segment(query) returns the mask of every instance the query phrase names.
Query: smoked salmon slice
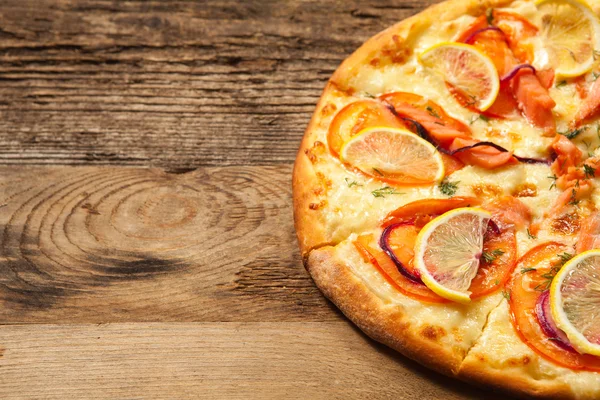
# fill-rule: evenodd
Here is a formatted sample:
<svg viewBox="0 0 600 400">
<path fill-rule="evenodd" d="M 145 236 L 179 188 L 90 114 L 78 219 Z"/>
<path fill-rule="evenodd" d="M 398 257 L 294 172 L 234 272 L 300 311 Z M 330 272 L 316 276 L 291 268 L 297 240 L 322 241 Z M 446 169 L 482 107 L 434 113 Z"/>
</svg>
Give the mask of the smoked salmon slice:
<svg viewBox="0 0 600 400">
<path fill-rule="evenodd" d="M 504 76 L 511 72 L 515 67 L 522 63 L 528 62 L 527 58 L 528 50 L 518 51 L 519 57 L 514 54 L 519 47 L 519 38 L 529 36 L 536 33 L 518 18 L 507 15 L 497 13 L 493 16 L 506 21 L 502 25 L 507 29 L 511 28 L 508 37 L 501 28 L 483 30 L 490 27 L 485 15 L 479 18 L 463 33 L 459 36 L 459 40 L 466 41 L 478 48 L 492 60 L 500 76 Z M 547 89 L 533 72 L 527 69 L 519 72 L 510 82 L 510 90 L 518 108 L 531 123 L 544 130 L 544 135 L 553 136 L 556 132 L 556 125 L 553 117 L 552 110 L 556 104 L 549 94 Z M 506 112 L 515 103 L 510 103 L 505 96 L 499 96 L 493 106 L 496 113 L 502 116 L 509 116 Z M 523 25 L 523 29 L 514 29 L 514 23 Z M 509 45 L 513 41 L 512 49 Z M 502 114 L 497 110 L 501 110 Z"/>
<path fill-rule="evenodd" d="M 595 117 L 600 114 L 600 80 L 597 79 L 592 85 L 587 96 L 582 103 L 574 118 L 574 122 L 575 126 L 579 126 L 590 119 Z"/>
</svg>

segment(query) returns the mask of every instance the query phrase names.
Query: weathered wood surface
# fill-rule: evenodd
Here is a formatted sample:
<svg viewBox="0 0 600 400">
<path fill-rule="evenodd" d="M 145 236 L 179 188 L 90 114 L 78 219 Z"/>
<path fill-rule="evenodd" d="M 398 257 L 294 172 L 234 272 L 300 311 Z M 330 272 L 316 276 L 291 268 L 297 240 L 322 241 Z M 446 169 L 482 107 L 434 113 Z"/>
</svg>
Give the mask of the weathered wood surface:
<svg viewBox="0 0 600 400">
<path fill-rule="evenodd" d="M 176 168 L 234 165 L 270 165 L 292 162 L 300 139 L 325 82 L 340 62 L 370 36 L 425 7 L 431 0 L 318 1 L 310 0 L 285 1 L 273 0 L 122 1 L 104 0 L 3 0 L 0 5 L 0 164 L 132 165 Z"/>
<path fill-rule="evenodd" d="M 437 376 L 415 363 L 399 356 L 392 351 L 367 339 L 350 325 L 340 321 L 333 323 L 294 322 L 290 323 L 232 323 L 136 324 L 6 326 L 0 329 L 0 342 L 5 348 L 0 363 L 0 398 L 5 399 L 41 398 L 48 399 L 180 399 L 186 398 L 229 399 L 389 399 L 417 400 L 504 399 L 465 385 L 458 385 L 449 378 Z"/>
<path fill-rule="evenodd" d="M 340 62 L 369 36 L 430 4 L 416 0 L 278 1 L 3 0 L 0 4 L 0 308 L 0 399 L 128 398 L 318 398 L 473 399 L 491 395 L 428 371 L 365 337 L 322 297 L 301 265 L 292 224 L 290 173 L 297 146 L 325 81 Z"/>
</svg>

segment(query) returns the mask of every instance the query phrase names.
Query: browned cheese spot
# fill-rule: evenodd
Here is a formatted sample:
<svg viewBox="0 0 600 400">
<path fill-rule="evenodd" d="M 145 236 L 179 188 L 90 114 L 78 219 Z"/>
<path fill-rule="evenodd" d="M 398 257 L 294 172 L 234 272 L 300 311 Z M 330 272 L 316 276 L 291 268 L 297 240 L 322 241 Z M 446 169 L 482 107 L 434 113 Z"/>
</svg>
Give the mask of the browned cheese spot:
<svg viewBox="0 0 600 400">
<path fill-rule="evenodd" d="M 320 202 L 316 203 L 310 203 L 309 205 L 309 209 L 312 210 L 318 210 L 326 206 L 327 202 L 326 200 L 321 200 Z"/>
<path fill-rule="evenodd" d="M 472 190 L 476 196 L 498 196 L 503 194 L 503 190 L 498 185 L 492 184 L 481 183 L 481 184 L 472 185 Z"/>
<path fill-rule="evenodd" d="M 445 330 L 441 327 L 434 326 L 430 325 L 427 325 L 422 328 L 420 332 L 422 336 L 428 339 L 433 341 L 437 341 L 441 338 L 445 336 L 446 334 Z"/>
<path fill-rule="evenodd" d="M 326 147 L 323 143 L 319 141 L 315 141 L 312 147 L 308 149 L 305 150 L 305 153 L 311 162 L 311 163 L 315 164 L 319 161 L 319 157 L 326 153 Z"/>
<path fill-rule="evenodd" d="M 537 187 L 533 184 L 529 183 L 525 183 L 525 184 L 518 185 L 513 192 L 513 196 L 520 197 L 536 197 L 537 195 Z"/>
<path fill-rule="evenodd" d="M 571 235 L 579 231 L 580 227 L 580 219 L 578 213 L 568 213 L 556 218 L 552 220 L 551 229 L 552 227 L 553 232 L 562 234 L 567 235 Z"/>
<path fill-rule="evenodd" d="M 320 111 L 322 117 L 327 117 L 333 115 L 337 109 L 337 107 L 336 105 L 332 103 L 328 103 L 321 109 L 321 113 Z"/>
</svg>

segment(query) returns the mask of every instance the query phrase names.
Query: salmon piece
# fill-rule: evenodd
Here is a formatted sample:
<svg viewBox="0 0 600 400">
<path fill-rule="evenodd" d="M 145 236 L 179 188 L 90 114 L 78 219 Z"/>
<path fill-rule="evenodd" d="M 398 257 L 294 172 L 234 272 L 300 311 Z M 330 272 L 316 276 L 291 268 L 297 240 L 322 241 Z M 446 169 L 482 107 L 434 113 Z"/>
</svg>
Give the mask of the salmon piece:
<svg viewBox="0 0 600 400">
<path fill-rule="evenodd" d="M 488 169 L 493 169 L 504 165 L 517 163 L 517 160 L 513 157 L 512 152 L 503 152 L 488 146 L 483 146 L 459 152 L 454 155 L 456 157 L 464 163 L 470 165 L 476 165 Z M 460 138 L 456 138 L 450 146 L 450 150 L 454 151 L 461 148 L 473 145 L 480 142 L 476 140 Z"/>
<path fill-rule="evenodd" d="M 492 117 L 509 119 L 514 118 L 520 114 L 518 110 L 518 105 L 514 97 L 512 92 L 512 88 L 507 84 L 501 84 L 500 90 L 496 99 L 490 108 L 489 108 L 482 114 Z"/>
<path fill-rule="evenodd" d="M 499 221 L 504 225 L 509 225 L 514 227 L 517 229 L 521 229 L 531 223 L 532 215 L 531 211 L 527 205 L 526 205 L 518 199 L 512 196 L 502 196 L 484 205 L 484 208 L 492 213 L 494 219 Z"/>
<path fill-rule="evenodd" d="M 587 96 L 581 105 L 576 114 L 574 118 L 574 123 L 576 127 L 577 127 L 600 114 L 600 79 L 597 79 L 592 85 Z"/>
<path fill-rule="evenodd" d="M 508 27 L 512 30 L 507 34 L 492 30 L 486 31 L 477 35 L 471 40 L 473 45 L 491 58 L 501 78 L 506 75 L 522 62 L 510 47 L 510 41 L 514 40 L 514 48 L 518 49 L 520 45 L 519 41 L 536 33 L 521 17 L 514 16 L 509 13 L 501 14 L 495 13 L 493 18 L 504 18 L 505 28 Z M 552 108 L 556 105 L 545 87 L 531 70 L 522 70 L 510 81 L 510 87 L 518 108 L 531 123 L 544 130 L 544 135 L 553 136 L 556 132 L 556 127 L 552 112 Z M 470 34 L 458 36 L 464 40 L 484 26 L 484 19 L 478 18 L 466 31 Z M 503 110 L 509 106 L 504 96 L 497 101 L 503 102 L 497 107 Z M 522 27 L 519 29 L 513 28 L 515 23 Z M 527 58 L 519 53 L 521 58 Z"/>
<path fill-rule="evenodd" d="M 568 206 L 585 198 L 591 194 L 593 190 L 593 184 L 587 180 L 581 180 L 568 187 L 560 194 L 555 203 L 545 214 L 545 218 L 552 218 L 564 214 L 564 213 Z"/>
<path fill-rule="evenodd" d="M 551 145 L 551 147 L 557 156 L 556 160 L 552 163 L 551 168 L 552 172 L 559 177 L 565 175 L 569 172 L 569 168 L 573 168 L 579 165 L 582 160 L 582 152 L 568 139 L 562 135 L 556 135 Z M 562 188 L 565 188 L 569 185 L 566 185 Z"/>
<path fill-rule="evenodd" d="M 445 177 L 447 177 L 453 173 L 461 169 L 466 165 L 463 163 L 455 157 L 445 154 L 442 153 L 441 155 L 445 171 Z"/>
<path fill-rule="evenodd" d="M 538 79 L 544 88 L 549 89 L 553 84 L 555 76 L 555 72 L 554 69 L 548 68 L 550 69 L 538 70 L 536 71 L 536 75 Z"/>
<path fill-rule="evenodd" d="M 594 212 L 583 221 L 576 246 L 577 254 L 588 250 L 600 248 L 600 212 Z"/>
<path fill-rule="evenodd" d="M 530 63 L 533 59 L 533 46 L 530 44 L 523 44 L 525 40 L 538 34 L 538 28 L 525 18 L 518 14 L 499 10 L 494 10 L 493 15 L 493 22 L 501 29 L 505 36 L 509 47 L 516 58 L 522 63 Z"/>
<path fill-rule="evenodd" d="M 513 93 L 517 101 L 519 108 L 530 122 L 536 126 L 544 129 L 544 136 L 554 136 L 556 133 L 556 125 L 553 117 L 552 110 L 556 104 L 549 94 L 547 89 L 543 87 L 539 80 L 533 72 L 529 70 L 521 70 L 518 74 L 512 81 Z"/>
</svg>

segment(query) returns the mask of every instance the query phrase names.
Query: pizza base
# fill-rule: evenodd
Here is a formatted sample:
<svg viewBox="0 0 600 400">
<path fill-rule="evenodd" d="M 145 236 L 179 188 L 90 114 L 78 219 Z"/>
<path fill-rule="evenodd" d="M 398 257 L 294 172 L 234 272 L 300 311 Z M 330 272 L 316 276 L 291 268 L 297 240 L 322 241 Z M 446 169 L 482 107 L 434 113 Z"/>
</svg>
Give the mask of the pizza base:
<svg viewBox="0 0 600 400">
<path fill-rule="evenodd" d="M 478 1 L 474 0 L 452 0 L 436 5 L 387 29 L 369 40 L 341 64 L 328 83 L 303 138 L 294 167 L 293 180 L 294 219 L 301 251 L 306 268 L 321 291 L 353 322 L 371 338 L 440 373 L 489 388 L 498 388 L 518 396 L 530 395 L 550 399 L 600 399 L 600 373 L 570 370 L 550 362 L 533 352 L 516 334 L 509 319 L 507 303 L 500 299 L 485 311 L 484 321 L 480 325 L 474 339 L 461 341 L 460 335 L 455 335 L 455 345 L 450 345 L 438 336 L 439 328 L 449 331 L 454 328 L 433 324 L 429 330 L 409 322 L 410 314 L 402 304 L 416 301 L 401 295 L 393 304 L 383 300 L 355 272 L 357 260 L 344 257 L 337 249 L 344 240 L 361 230 L 350 229 L 341 236 L 332 234 L 328 221 L 328 189 L 331 183 L 321 167 L 343 168 L 330 154 L 326 144 L 327 129 L 333 117 L 344 105 L 353 100 L 349 83 L 359 73 L 360 67 L 374 58 L 398 57 L 411 52 L 412 37 L 433 24 L 454 19 L 464 15 L 481 15 L 488 8 L 501 7 L 513 2 L 505 0 Z M 425 303 L 418 309 L 427 311 L 431 305 Z M 466 318 L 463 323 L 473 323 L 478 318 Z M 521 355 L 516 358 L 511 355 L 517 347 Z M 365 226 L 366 231 L 373 226 Z"/>
</svg>

